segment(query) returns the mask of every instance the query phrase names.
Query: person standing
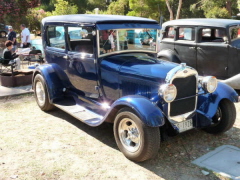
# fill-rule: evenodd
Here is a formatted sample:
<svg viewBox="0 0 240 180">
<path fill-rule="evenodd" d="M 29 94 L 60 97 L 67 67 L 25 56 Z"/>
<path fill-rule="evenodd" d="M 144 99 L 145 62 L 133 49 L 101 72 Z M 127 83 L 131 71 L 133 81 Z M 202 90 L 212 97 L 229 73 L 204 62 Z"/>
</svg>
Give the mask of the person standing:
<svg viewBox="0 0 240 180">
<path fill-rule="evenodd" d="M 26 48 L 30 47 L 31 43 L 30 45 L 31 40 L 30 37 L 30 32 L 28 28 L 26 28 L 25 24 L 21 24 L 21 26 L 20 26 L 22 31 L 21 34 L 21 44 L 22 48 Z"/>
<path fill-rule="evenodd" d="M 16 32 L 14 31 L 13 30 L 12 26 L 8 26 L 9 33 L 8 34 L 8 40 L 12 41 L 13 45 L 12 52 L 15 52 L 17 47 Z"/>
</svg>

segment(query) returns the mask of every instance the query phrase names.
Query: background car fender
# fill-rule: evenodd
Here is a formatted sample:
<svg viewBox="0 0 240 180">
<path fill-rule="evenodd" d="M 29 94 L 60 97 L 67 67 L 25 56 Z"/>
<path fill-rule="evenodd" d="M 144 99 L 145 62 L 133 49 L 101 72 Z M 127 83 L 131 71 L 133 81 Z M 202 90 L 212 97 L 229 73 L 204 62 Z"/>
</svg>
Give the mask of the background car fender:
<svg viewBox="0 0 240 180">
<path fill-rule="evenodd" d="M 61 98 L 63 95 L 63 88 L 68 88 L 72 86 L 67 76 L 63 70 L 59 67 L 59 65 L 53 63 L 51 64 L 47 64 L 39 66 L 35 69 L 33 76 L 33 81 L 34 83 L 34 79 L 37 74 L 41 74 L 43 77 L 46 83 L 46 87 L 48 92 L 49 98 L 49 99 L 52 103 L 54 99 Z"/>
<path fill-rule="evenodd" d="M 164 50 L 160 51 L 157 55 L 157 57 L 161 59 L 161 58 L 166 59 L 172 62 L 178 63 L 182 63 L 181 62 L 179 58 L 175 52 L 171 50 L 165 49 L 167 50 Z"/>
<path fill-rule="evenodd" d="M 128 107 L 134 110 L 138 116 L 147 126 L 156 127 L 163 126 L 165 123 L 165 118 L 160 108 L 154 104 L 148 99 L 145 97 L 138 95 L 131 95 L 129 96 L 125 96 L 120 98 L 114 102 L 111 106 L 111 110 L 106 114 L 104 119 L 110 118 L 111 120 L 110 119 L 111 123 L 113 120 L 111 113 L 113 109 L 117 109 L 118 110 L 124 107 Z M 108 121 L 110 120 L 105 120 Z"/>
<path fill-rule="evenodd" d="M 229 86 L 223 83 L 220 82 L 219 81 L 218 86 L 215 92 L 211 94 L 200 95 L 198 101 L 197 109 L 202 112 L 208 117 L 212 118 L 215 114 L 217 110 L 219 104 L 222 99 L 227 99 L 233 102 L 238 102 L 238 94 Z"/>
</svg>

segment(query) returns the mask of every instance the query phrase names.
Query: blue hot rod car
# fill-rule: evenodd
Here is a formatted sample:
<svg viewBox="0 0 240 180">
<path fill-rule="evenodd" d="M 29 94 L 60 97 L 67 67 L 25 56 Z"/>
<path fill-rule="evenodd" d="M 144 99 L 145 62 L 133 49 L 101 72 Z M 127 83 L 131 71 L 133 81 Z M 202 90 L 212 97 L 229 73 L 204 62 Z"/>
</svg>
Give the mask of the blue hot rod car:
<svg viewBox="0 0 240 180">
<path fill-rule="evenodd" d="M 232 88 L 216 80 L 214 76 L 199 77 L 196 70 L 183 64 L 177 64 L 156 58 L 157 54 L 157 45 L 152 43 L 141 43 L 145 41 L 152 42 L 152 39 L 157 39 L 157 31 L 161 28 L 156 21 L 144 18 L 124 16 L 102 15 L 66 15 L 49 17 L 42 19 L 42 37 L 45 56 L 48 63 L 37 67 L 33 76 L 33 86 L 37 103 L 44 112 L 57 107 L 90 126 L 98 126 L 105 122 L 113 123 L 114 134 L 117 145 L 126 157 L 134 161 L 144 161 L 155 156 L 159 149 L 161 137 L 176 135 L 192 128 L 199 128 L 209 133 L 221 133 L 230 129 L 235 122 L 236 114 L 234 103 L 238 101 L 238 95 Z M 141 33 L 152 32 L 153 35 L 145 40 L 127 43 L 128 32 L 133 33 Z"/>
</svg>

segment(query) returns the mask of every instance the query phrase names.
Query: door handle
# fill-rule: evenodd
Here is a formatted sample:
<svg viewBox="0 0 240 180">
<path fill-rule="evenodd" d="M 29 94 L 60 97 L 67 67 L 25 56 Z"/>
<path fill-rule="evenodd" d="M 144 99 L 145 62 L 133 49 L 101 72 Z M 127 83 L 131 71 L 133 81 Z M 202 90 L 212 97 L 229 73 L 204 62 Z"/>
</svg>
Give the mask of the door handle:
<svg viewBox="0 0 240 180">
<path fill-rule="evenodd" d="M 197 50 L 202 50 L 202 48 L 198 47 L 197 46 Z"/>
<path fill-rule="evenodd" d="M 189 47 L 189 49 L 195 49 L 195 47 Z"/>
</svg>

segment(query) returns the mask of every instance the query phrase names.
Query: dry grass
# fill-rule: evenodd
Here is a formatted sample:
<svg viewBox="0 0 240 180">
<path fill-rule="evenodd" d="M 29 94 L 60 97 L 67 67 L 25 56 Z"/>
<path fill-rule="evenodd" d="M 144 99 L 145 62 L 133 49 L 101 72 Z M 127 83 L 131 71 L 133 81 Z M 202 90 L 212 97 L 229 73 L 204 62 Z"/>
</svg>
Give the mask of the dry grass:
<svg viewBox="0 0 240 180">
<path fill-rule="evenodd" d="M 202 169 L 192 164 L 191 161 L 198 157 L 219 146 L 226 144 L 240 147 L 240 119 L 239 114 L 233 129 L 224 134 L 219 136 L 213 136 L 198 130 L 192 130 L 175 137 L 171 138 L 167 141 L 161 143 L 161 147 L 157 158 L 143 163 L 135 163 L 127 160 L 117 148 L 114 139 L 112 129 L 112 125 L 104 124 L 96 128 L 90 127 L 82 123 L 60 110 L 56 110 L 49 113 L 42 112 L 36 104 L 32 95 L 7 98 L 9 99 L 0 99 L 0 180 L 6 180 L 11 179 L 32 180 L 36 179 L 41 180 L 48 180 L 59 179 L 63 180 L 86 179 L 126 179 L 130 180 L 139 179 L 168 179 L 172 180 L 177 179 L 183 180 L 206 179 L 220 179 L 225 180 L 226 178 L 211 172 L 209 176 L 204 176 L 201 172 Z M 238 112 L 240 109 L 240 105 L 237 105 Z"/>
</svg>

